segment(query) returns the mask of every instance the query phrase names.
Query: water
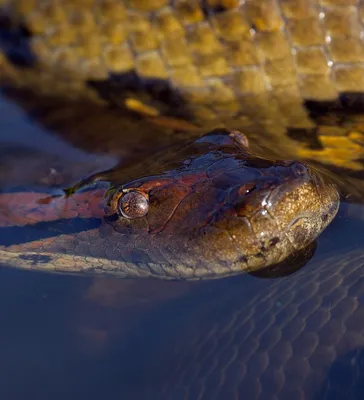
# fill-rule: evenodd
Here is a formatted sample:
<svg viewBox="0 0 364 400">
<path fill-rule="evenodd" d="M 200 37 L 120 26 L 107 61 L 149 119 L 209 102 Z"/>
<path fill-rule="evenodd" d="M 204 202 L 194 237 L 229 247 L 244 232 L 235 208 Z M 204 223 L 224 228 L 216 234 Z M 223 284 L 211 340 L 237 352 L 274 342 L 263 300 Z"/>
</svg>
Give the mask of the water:
<svg viewBox="0 0 364 400">
<path fill-rule="evenodd" d="M 0 377 L 0 397 L 6 399 L 73 399 L 125 398 L 130 399 L 234 399 L 238 398 L 289 399 L 305 395 L 308 399 L 332 399 L 344 392 L 349 399 L 361 398 L 364 394 L 359 380 L 363 373 L 361 351 L 364 341 L 364 327 L 361 321 L 364 289 L 361 259 L 356 260 L 358 250 L 362 249 L 363 207 L 343 203 L 336 219 L 319 239 L 314 257 L 297 273 L 283 278 L 265 279 L 248 275 L 199 283 L 123 280 L 50 274 L 4 268 L 0 270 Z M 99 152 L 81 150 L 31 121 L 17 107 L 2 99 L 0 105 L 0 139 L 8 148 L 2 168 L 2 191 L 24 190 L 27 186 L 40 191 L 50 182 L 56 188 L 75 183 L 82 177 L 126 161 L 114 145 Z M 45 180 L 39 180 L 39 159 L 45 160 Z M 28 161 L 22 164 L 10 154 L 18 154 Z M 347 253 L 345 267 L 337 261 Z"/>
</svg>

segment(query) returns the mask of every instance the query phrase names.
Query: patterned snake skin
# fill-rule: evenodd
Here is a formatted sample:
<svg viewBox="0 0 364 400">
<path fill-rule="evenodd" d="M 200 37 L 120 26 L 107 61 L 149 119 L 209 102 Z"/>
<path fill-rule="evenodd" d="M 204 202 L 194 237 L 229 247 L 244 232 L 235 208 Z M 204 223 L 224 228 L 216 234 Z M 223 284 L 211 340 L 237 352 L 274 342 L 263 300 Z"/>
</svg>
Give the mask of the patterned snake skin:
<svg viewBox="0 0 364 400">
<path fill-rule="evenodd" d="M 354 0 L 173 0 L 0 0 L 1 18 L 0 68 L 2 80 L 21 87 L 32 87 L 39 93 L 59 93 L 63 96 L 91 98 L 96 101 L 108 101 L 149 116 L 174 115 L 203 127 L 205 131 L 219 124 L 249 132 L 266 132 L 266 137 L 293 157 L 302 157 L 357 171 L 362 170 L 363 144 L 364 139 L 361 95 L 364 91 L 364 50 L 363 43 L 364 3 Z M 322 117 L 317 120 L 317 105 Z M 335 117 L 329 113 L 334 108 Z"/>
<path fill-rule="evenodd" d="M 166 319 L 157 316 L 162 322 L 147 336 L 152 338 L 141 343 L 137 338 L 131 347 L 140 349 L 141 354 L 147 354 L 145 364 L 132 373 L 145 378 L 146 384 L 134 398 L 153 399 L 262 399 L 266 400 L 313 399 L 321 400 L 346 399 L 363 399 L 364 310 L 362 306 L 364 300 L 363 255 L 358 252 L 351 252 L 341 257 L 339 262 L 334 258 L 319 259 L 292 276 L 275 280 L 255 280 L 251 277 L 245 277 L 219 292 L 212 289 L 204 304 L 196 306 L 195 301 L 201 301 L 201 295 L 184 303 L 180 302 L 161 311 Z M 181 317 L 176 318 L 173 314 L 178 306 Z M 158 332 L 163 332 L 164 339 L 160 339 Z M 131 356 L 123 353 L 123 357 Z"/>
</svg>

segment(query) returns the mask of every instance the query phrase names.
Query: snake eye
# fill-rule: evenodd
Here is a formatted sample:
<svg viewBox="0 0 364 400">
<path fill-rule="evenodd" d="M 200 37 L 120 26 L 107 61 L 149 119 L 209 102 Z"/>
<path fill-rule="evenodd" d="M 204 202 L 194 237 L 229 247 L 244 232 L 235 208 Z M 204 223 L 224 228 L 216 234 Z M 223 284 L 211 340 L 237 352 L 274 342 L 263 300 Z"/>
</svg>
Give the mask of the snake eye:
<svg viewBox="0 0 364 400">
<path fill-rule="evenodd" d="M 147 196 L 137 191 L 131 191 L 124 194 L 119 198 L 118 203 L 118 209 L 121 215 L 128 219 L 132 219 L 144 217 L 148 212 L 149 206 L 149 202 Z"/>
</svg>

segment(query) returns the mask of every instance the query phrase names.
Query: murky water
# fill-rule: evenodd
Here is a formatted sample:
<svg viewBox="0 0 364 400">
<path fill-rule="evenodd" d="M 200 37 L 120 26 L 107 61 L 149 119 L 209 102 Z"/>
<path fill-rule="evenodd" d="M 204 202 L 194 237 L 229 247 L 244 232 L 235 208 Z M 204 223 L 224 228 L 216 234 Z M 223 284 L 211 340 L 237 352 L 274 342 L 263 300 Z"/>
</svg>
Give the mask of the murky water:
<svg viewBox="0 0 364 400">
<path fill-rule="evenodd" d="M 355 252 L 363 248 L 362 232 L 364 227 L 362 206 L 343 203 L 336 219 L 319 239 L 314 257 L 299 271 L 284 278 L 266 279 L 248 275 L 199 283 L 123 280 L 49 274 L 5 268 L 0 270 L 0 397 L 6 399 L 89 399 L 112 398 L 139 399 L 290 399 L 294 397 L 312 399 L 332 399 L 345 393 L 345 398 L 363 398 L 364 392 L 360 379 L 364 374 L 361 350 L 364 345 L 364 325 L 362 321 L 364 302 L 364 265 Z M 41 191 L 52 186 L 52 192 L 73 184 L 83 177 L 123 162 L 123 154 L 110 145 L 110 151 L 94 152 L 79 149 L 28 119 L 16 106 L 2 99 L 0 103 L 0 192 L 34 190 Z M 320 287 L 316 281 L 325 281 Z"/>
</svg>

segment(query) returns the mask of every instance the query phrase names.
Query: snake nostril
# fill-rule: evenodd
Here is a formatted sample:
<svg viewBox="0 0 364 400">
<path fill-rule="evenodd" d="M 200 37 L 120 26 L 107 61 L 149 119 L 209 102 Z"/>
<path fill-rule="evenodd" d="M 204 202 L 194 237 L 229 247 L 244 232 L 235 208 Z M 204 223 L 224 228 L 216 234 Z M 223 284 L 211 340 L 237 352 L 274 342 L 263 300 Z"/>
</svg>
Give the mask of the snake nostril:
<svg viewBox="0 0 364 400">
<path fill-rule="evenodd" d="M 293 168 L 295 173 L 299 176 L 303 175 L 308 173 L 308 169 L 306 165 L 300 162 L 293 162 L 292 165 Z"/>
<path fill-rule="evenodd" d="M 272 237 L 274 238 L 270 239 L 269 244 L 270 247 L 272 247 L 276 245 L 280 241 L 279 237 Z"/>
<path fill-rule="evenodd" d="M 308 168 L 304 163 L 296 161 L 288 160 L 283 160 L 281 161 L 277 161 L 276 164 L 276 170 L 283 175 L 287 176 L 292 176 L 292 174 L 297 177 L 298 176 L 308 175 Z"/>
</svg>

